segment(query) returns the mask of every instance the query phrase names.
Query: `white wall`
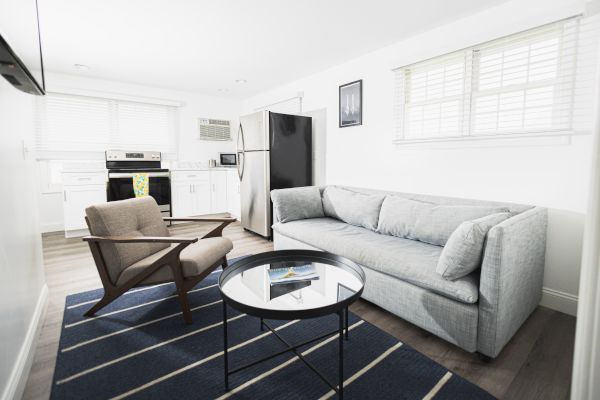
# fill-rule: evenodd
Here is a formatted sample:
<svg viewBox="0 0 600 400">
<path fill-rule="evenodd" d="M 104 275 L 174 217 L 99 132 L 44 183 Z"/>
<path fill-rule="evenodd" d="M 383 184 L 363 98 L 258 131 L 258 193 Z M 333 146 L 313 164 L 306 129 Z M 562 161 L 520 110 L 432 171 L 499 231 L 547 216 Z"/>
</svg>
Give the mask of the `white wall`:
<svg viewBox="0 0 600 400">
<path fill-rule="evenodd" d="M 2 194 L 0 198 L 0 209 L 4 210 L 0 229 L 0 399 L 20 398 L 31 363 L 37 335 L 37 329 L 45 308 L 47 291 L 43 269 L 37 202 L 35 164 L 30 155 L 23 155 L 23 141 L 30 140 L 33 134 L 32 115 L 32 96 L 20 93 L 0 77 L 0 136 L 2 140 L 0 147 L 0 182 L 2 182 Z"/>
<path fill-rule="evenodd" d="M 300 90 L 304 92 L 303 107 L 305 111 L 327 108 L 327 144 L 326 183 L 462 197 L 534 204 L 550 208 L 544 297 L 543 304 L 574 314 L 578 287 L 582 233 L 589 178 L 591 136 L 574 137 L 570 144 L 556 138 L 503 143 L 488 141 L 479 145 L 446 144 L 434 146 L 416 145 L 393 146 L 393 76 L 391 69 L 581 13 L 584 1 L 568 1 L 520 0 L 505 3 L 497 7 L 429 31 L 322 72 L 257 95 L 243 101 L 243 112 L 251 112 L 255 107 L 289 97 Z M 338 85 L 363 78 L 364 105 L 362 126 L 338 129 Z"/>
<path fill-rule="evenodd" d="M 61 74 L 47 73 L 46 82 L 48 91 L 68 92 L 81 91 L 91 94 L 104 95 L 116 94 L 149 98 L 173 100 L 184 103 L 179 111 L 179 132 L 177 157 L 179 161 L 187 161 L 206 162 L 210 159 L 218 159 L 218 152 L 235 152 L 235 141 L 219 142 L 199 141 L 198 123 L 197 118 L 213 118 L 230 120 L 232 124 L 232 137 L 236 136 L 241 104 L 239 100 L 235 100 L 214 96 L 207 96 L 194 93 L 184 92 L 112 81 L 101 80 Z M 40 187 L 40 195 L 41 229 L 45 232 L 61 230 L 63 226 L 62 193 L 43 193 Z"/>
</svg>

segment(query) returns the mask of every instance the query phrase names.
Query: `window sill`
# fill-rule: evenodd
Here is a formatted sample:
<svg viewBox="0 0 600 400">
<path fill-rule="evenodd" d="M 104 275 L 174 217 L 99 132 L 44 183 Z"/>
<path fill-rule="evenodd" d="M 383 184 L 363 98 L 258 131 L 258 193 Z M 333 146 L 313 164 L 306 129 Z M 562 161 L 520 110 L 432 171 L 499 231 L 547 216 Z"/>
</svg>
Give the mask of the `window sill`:
<svg viewBox="0 0 600 400">
<path fill-rule="evenodd" d="M 471 136 L 430 138 L 426 139 L 394 139 L 392 143 L 398 146 L 413 145 L 447 143 L 482 143 L 503 141 L 507 143 L 514 142 L 518 145 L 525 141 L 547 138 L 553 138 L 566 140 L 570 143 L 570 138 L 577 136 L 587 136 L 591 135 L 591 131 L 558 131 L 556 132 L 526 133 L 514 134 L 481 135 Z"/>
</svg>

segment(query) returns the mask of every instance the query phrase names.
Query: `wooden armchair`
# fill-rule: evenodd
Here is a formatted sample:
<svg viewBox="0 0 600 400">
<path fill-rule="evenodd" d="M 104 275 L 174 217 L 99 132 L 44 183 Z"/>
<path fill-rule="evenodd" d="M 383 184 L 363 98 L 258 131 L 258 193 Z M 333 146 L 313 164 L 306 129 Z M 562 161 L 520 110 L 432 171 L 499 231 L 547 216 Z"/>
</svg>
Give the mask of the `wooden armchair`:
<svg viewBox="0 0 600 400">
<path fill-rule="evenodd" d="M 113 301 L 131 288 L 138 286 L 171 282 L 175 283 L 185 323 L 193 323 L 187 296 L 187 292 L 219 266 L 227 267 L 226 254 L 233 248 L 232 241 L 222 237 L 222 230 L 236 218 L 163 218 L 156 202 L 152 197 L 143 197 L 91 206 L 86 209 L 86 221 L 91 235 L 83 238 L 89 245 L 104 288 L 104 297 L 83 315 L 90 316 Z M 215 222 L 221 223 L 200 239 L 171 236 L 164 221 Z"/>
</svg>

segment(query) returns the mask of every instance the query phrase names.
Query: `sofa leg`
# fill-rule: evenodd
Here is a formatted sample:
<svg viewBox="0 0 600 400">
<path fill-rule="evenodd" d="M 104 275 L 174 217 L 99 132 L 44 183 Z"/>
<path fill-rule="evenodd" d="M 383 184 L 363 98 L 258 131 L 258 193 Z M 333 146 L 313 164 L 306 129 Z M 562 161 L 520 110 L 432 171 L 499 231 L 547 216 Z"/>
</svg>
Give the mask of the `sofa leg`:
<svg viewBox="0 0 600 400">
<path fill-rule="evenodd" d="M 478 357 L 479 355 L 480 360 L 486 363 L 490 363 L 493 362 L 494 359 L 491 357 L 478 352 L 477 353 Z"/>
</svg>

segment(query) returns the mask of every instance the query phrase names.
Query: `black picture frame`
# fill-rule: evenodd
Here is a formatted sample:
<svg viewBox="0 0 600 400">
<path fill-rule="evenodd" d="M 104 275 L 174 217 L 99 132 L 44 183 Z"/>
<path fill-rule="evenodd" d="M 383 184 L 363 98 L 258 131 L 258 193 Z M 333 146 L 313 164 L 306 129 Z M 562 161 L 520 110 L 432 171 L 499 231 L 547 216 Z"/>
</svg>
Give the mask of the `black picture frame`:
<svg viewBox="0 0 600 400">
<path fill-rule="evenodd" d="M 339 105 L 338 109 L 339 123 L 339 128 L 362 125 L 363 95 L 363 80 L 358 80 L 351 82 L 339 86 Z M 358 102 L 356 99 L 358 96 Z"/>
</svg>

